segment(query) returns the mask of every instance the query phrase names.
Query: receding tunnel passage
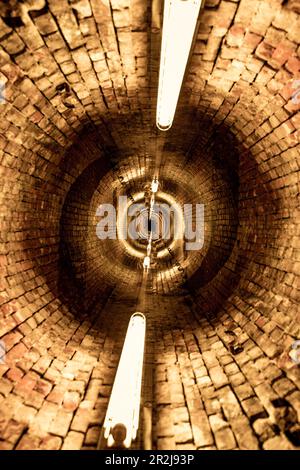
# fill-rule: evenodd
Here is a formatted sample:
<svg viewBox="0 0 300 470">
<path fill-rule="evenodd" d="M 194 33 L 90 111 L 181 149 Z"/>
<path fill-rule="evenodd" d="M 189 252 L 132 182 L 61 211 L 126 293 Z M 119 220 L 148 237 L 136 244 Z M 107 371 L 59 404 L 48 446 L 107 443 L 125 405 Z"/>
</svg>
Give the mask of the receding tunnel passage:
<svg viewBox="0 0 300 470">
<path fill-rule="evenodd" d="M 136 311 L 145 315 L 146 330 L 138 432 L 130 448 L 166 450 L 300 449 L 300 283 L 299 129 L 300 89 L 299 2 L 292 0 L 204 0 L 172 127 L 164 132 L 155 127 L 162 17 L 161 3 L 141 0 L 24 0 L 20 2 L 9 0 L 0 4 L 0 168 L 1 174 L 0 251 L 0 449 L 96 449 L 103 446 L 104 423 L 129 320 Z"/>
</svg>

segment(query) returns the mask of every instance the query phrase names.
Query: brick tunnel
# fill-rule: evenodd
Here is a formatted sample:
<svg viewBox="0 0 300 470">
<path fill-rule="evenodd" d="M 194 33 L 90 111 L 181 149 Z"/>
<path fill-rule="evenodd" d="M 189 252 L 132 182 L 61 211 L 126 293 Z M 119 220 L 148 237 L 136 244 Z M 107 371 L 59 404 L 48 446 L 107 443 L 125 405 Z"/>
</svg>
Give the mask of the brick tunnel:
<svg viewBox="0 0 300 470">
<path fill-rule="evenodd" d="M 102 204 L 114 204 L 120 194 L 135 198 L 147 189 L 155 168 L 159 167 L 160 191 L 180 205 L 200 203 L 205 206 L 204 245 L 197 251 L 168 250 L 158 242 L 156 262 L 151 265 L 142 303 L 147 324 L 142 401 L 152 409 L 152 448 L 159 450 L 284 450 L 300 448 L 300 384 L 299 363 L 300 315 L 299 307 L 300 241 L 299 170 L 300 48 L 300 0 L 205 0 L 199 16 L 199 25 L 171 130 L 161 133 L 155 125 L 161 35 L 158 21 L 159 0 L 8 0 L 0 3 L 0 169 L 1 173 L 0 316 L 0 450 L 38 450 L 97 449 L 129 318 L 138 309 L 142 267 L 140 255 L 144 247 L 137 241 L 128 246 L 119 238 L 97 238 L 97 208 Z M 139 432 L 133 448 L 143 449 L 143 412 Z"/>
</svg>

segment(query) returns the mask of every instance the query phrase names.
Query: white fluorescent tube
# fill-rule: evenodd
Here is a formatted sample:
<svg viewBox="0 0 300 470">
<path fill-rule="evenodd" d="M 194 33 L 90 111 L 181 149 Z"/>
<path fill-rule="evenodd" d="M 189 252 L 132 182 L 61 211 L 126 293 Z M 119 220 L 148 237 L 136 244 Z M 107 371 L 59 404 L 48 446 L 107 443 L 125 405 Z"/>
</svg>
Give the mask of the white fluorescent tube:
<svg viewBox="0 0 300 470">
<path fill-rule="evenodd" d="M 128 327 L 111 395 L 104 423 L 104 436 L 107 440 L 107 447 L 118 446 L 129 448 L 132 441 L 136 438 L 139 421 L 140 402 L 143 365 L 146 322 L 145 316 L 141 312 L 136 312 L 131 317 Z"/>
<path fill-rule="evenodd" d="M 157 179 L 156 178 L 152 180 L 151 187 L 151 191 L 154 193 L 156 193 L 158 189 L 159 184 Z"/>
<path fill-rule="evenodd" d="M 159 80 L 156 120 L 157 127 L 161 130 L 168 130 L 172 124 L 187 63 L 196 27 L 202 0 L 165 0 L 164 5 L 164 9 L 162 39 L 160 63 Z"/>
</svg>

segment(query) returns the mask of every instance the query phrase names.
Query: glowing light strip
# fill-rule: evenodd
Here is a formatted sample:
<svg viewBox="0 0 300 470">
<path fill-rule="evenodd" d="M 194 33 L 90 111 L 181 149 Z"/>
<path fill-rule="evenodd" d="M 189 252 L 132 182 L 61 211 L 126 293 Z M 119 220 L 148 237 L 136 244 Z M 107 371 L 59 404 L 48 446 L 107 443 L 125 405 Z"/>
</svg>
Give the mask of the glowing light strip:
<svg viewBox="0 0 300 470">
<path fill-rule="evenodd" d="M 164 10 L 162 40 L 160 63 L 159 82 L 156 121 L 157 127 L 161 130 L 168 130 L 172 124 L 188 59 L 198 18 L 202 0 L 165 0 L 164 5 Z"/>
<path fill-rule="evenodd" d="M 137 312 L 131 316 L 128 327 L 111 395 L 104 423 L 104 436 L 107 440 L 107 447 L 117 446 L 129 448 L 132 442 L 136 437 L 138 428 L 139 420 L 141 390 L 146 326 L 146 320 L 144 314 Z"/>
</svg>

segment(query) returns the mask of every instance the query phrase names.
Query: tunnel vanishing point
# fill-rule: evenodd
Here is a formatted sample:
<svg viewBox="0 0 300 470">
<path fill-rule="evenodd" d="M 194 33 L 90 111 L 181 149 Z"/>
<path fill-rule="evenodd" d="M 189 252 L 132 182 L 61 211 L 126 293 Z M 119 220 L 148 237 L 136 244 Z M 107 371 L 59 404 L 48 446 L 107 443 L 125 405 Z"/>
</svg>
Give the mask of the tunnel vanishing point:
<svg viewBox="0 0 300 470">
<path fill-rule="evenodd" d="M 141 311 L 147 320 L 139 428 L 132 449 L 144 449 L 146 428 L 148 446 L 155 450 L 287 450 L 300 448 L 300 142 L 300 0 L 203 0 L 172 127 L 164 133 L 156 125 L 163 10 L 160 0 L 3 0 L 0 6 L 0 450 L 40 450 L 97 449 L 130 316 Z M 204 206 L 203 245 L 200 249 L 185 250 L 185 237 L 172 237 L 176 223 L 172 214 L 170 220 L 171 237 L 150 240 L 151 219 L 144 238 L 97 237 L 98 211 L 103 203 L 117 207 L 120 195 L 149 207 L 153 177 L 157 179 L 156 201 L 182 206 L 200 204 Z"/>
</svg>

